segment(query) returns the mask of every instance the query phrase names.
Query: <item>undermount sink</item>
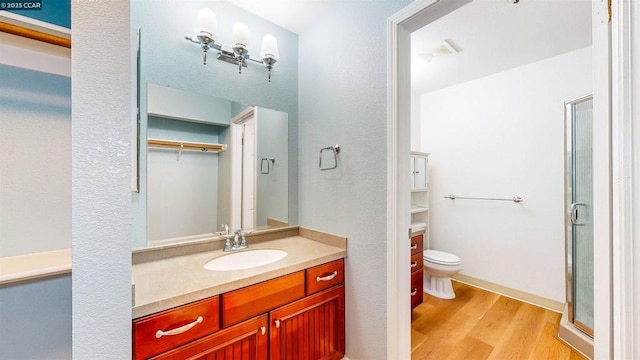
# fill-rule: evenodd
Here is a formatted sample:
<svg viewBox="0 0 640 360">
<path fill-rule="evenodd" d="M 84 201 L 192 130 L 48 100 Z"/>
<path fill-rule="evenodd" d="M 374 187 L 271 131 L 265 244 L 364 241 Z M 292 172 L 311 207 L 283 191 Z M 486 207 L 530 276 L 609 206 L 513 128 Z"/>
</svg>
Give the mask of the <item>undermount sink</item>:
<svg viewBox="0 0 640 360">
<path fill-rule="evenodd" d="M 287 256 L 287 252 L 279 249 L 254 249 L 244 251 L 231 253 L 211 260 L 204 265 L 204 269 L 215 271 L 227 271 L 247 269 L 269 264 L 282 259 Z"/>
</svg>

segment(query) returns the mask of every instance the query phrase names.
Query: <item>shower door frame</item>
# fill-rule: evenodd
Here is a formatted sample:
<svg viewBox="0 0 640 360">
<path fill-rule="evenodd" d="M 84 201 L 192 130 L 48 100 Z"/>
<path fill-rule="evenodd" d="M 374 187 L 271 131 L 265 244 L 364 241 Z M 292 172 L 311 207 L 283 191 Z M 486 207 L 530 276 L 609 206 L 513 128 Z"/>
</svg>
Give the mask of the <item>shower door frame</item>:
<svg viewBox="0 0 640 360">
<path fill-rule="evenodd" d="M 593 94 L 591 93 L 569 101 L 564 104 L 565 112 L 565 147 L 566 151 L 565 156 L 565 219 L 566 279 L 566 297 L 568 312 L 568 318 L 573 326 L 592 338 L 594 337 L 594 329 L 575 319 L 574 306 L 574 286 L 575 288 L 574 269 L 575 259 L 573 258 L 574 252 L 574 236 L 572 216 L 572 205 L 574 202 L 573 195 L 574 191 L 573 168 L 574 151 L 573 150 L 574 142 L 573 138 L 574 118 L 574 107 L 582 102 L 593 101 Z M 593 246 L 593 236 L 591 240 Z"/>
</svg>

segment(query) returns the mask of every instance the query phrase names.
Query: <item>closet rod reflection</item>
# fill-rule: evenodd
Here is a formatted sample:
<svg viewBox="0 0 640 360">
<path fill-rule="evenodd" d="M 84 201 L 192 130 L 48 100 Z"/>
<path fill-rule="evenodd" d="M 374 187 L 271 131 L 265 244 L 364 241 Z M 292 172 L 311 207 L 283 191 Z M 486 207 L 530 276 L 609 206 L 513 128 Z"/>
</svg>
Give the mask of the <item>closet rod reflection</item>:
<svg viewBox="0 0 640 360">
<path fill-rule="evenodd" d="M 483 200 L 504 201 L 512 201 L 515 203 L 521 203 L 524 199 L 518 196 L 515 196 L 511 198 L 491 198 L 469 197 L 459 197 L 453 194 L 451 194 L 443 197 L 445 198 L 453 200 L 459 199 L 468 200 Z"/>
</svg>

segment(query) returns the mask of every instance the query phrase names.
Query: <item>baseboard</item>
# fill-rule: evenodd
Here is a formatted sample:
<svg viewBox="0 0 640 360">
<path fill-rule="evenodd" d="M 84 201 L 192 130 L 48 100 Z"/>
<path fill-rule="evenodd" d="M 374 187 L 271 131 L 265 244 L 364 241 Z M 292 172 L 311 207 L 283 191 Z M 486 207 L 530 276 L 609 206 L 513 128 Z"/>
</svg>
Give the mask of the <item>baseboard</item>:
<svg viewBox="0 0 640 360">
<path fill-rule="evenodd" d="M 592 339 L 573 326 L 568 320 L 568 308 L 565 306 L 559 327 L 557 338 L 573 349 L 589 359 L 594 359 L 594 348 L 593 339 Z"/>
<path fill-rule="evenodd" d="M 566 304 L 550 299 L 504 286 L 458 273 L 451 277 L 453 280 L 486 290 L 527 303 L 541 307 L 555 312 L 562 313 Z"/>
</svg>

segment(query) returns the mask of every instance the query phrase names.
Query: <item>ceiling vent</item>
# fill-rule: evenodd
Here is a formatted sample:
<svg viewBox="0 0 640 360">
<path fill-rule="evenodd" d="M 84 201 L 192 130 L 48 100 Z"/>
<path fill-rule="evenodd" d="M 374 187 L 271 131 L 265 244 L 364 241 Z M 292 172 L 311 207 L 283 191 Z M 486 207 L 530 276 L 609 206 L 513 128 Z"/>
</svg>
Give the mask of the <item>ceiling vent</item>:
<svg viewBox="0 0 640 360">
<path fill-rule="evenodd" d="M 451 44 L 448 40 L 444 40 L 439 46 L 431 49 L 418 55 L 428 61 L 434 60 L 432 59 L 445 55 L 451 55 L 459 53 Z"/>
</svg>

